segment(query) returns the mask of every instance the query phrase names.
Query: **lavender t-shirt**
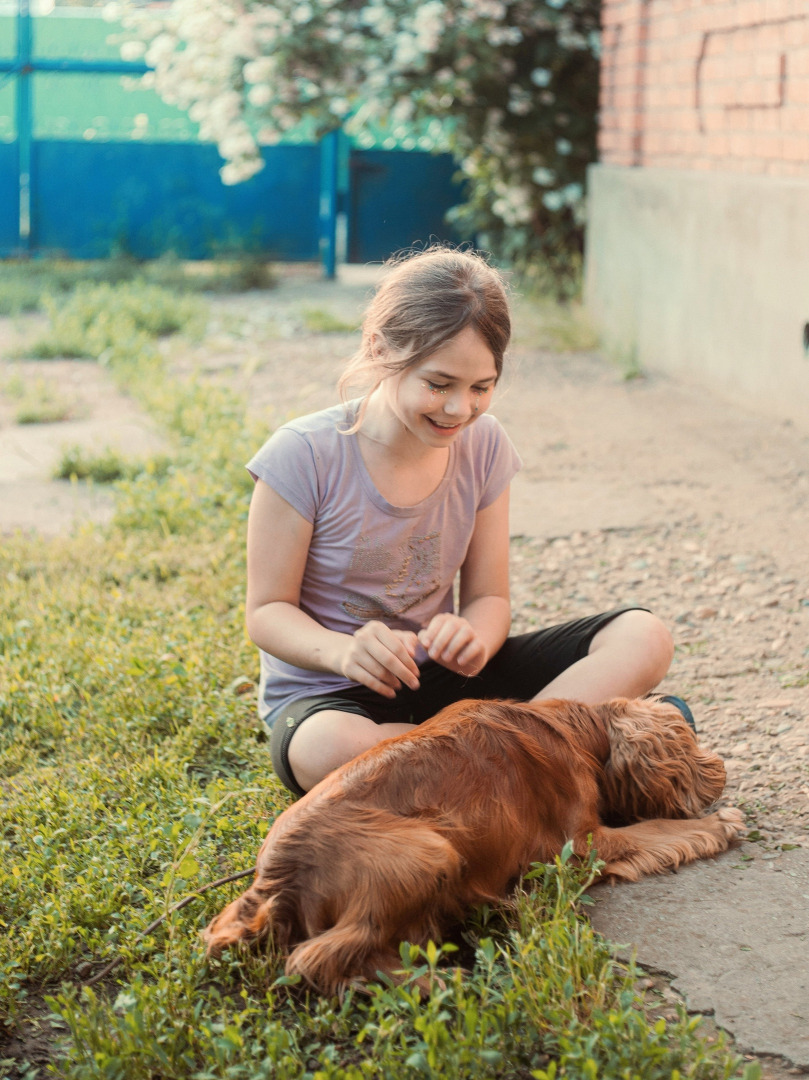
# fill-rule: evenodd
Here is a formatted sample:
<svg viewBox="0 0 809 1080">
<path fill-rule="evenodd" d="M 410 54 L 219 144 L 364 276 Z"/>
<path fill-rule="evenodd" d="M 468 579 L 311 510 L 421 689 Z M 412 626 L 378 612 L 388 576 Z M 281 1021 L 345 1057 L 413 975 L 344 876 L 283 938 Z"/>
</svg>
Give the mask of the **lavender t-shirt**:
<svg viewBox="0 0 809 1080">
<path fill-rule="evenodd" d="M 447 471 L 438 486 L 425 500 L 407 508 L 390 504 L 376 489 L 364 463 L 356 435 L 340 433 L 352 425 L 358 402 L 351 402 L 291 421 L 276 431 L 246 466 L 254 477 L 265 482 L 314 526 L 301 588 L 300 607 L 323 627 L 351 635 L 364 623 L 375 618 L 395 629 L 420 630 L 438 613 L 453 610 L 453 583 L 466 555 L 478 511 L 488 506 L 501 494 L 521 465 L 520 458 L 498 421 L 487 413 L 479 418 L 450 445 Z M 260 716 L 264 719 L 297 698 L 328 693 L 355 685 L 341 676 L 298 668 L 261 650 Z M 416 658 L 418 664 L 426 659 L 422 651 Z"/>
</svg>

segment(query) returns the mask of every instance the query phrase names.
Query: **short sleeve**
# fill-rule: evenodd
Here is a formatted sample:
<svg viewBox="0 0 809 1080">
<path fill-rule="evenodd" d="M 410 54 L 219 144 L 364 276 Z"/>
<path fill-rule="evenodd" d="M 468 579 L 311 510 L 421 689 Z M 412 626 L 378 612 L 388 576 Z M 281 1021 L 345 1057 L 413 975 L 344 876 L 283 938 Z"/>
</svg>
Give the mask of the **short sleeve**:
<svg viewBox="0 0 809 1080">
<path fill-rule="evenodd" d="M 281 427 L 272 436 L 248 463 L 247 468 L 254 479 L 260 479 L 275 491 L 309 522 L 314 523 L 320 501 L 318 478 L 315 455 L 308 439 L 300 433 L 288 427 Z"/>
<path fill-rule="evenodd" d="M 516 449 L 500 423 L 488 413 L 478 421 L 476 426 L 480 425 L 478 432 L 484 442 L 477 459 L 480 463 L 482 474 L 479 479 L 480 487 L 480 495 L 477 509 L 482 510 L 493 503 L 509 485 L 514 476 L 522 468 L 522 461 Z"/>
</svg>

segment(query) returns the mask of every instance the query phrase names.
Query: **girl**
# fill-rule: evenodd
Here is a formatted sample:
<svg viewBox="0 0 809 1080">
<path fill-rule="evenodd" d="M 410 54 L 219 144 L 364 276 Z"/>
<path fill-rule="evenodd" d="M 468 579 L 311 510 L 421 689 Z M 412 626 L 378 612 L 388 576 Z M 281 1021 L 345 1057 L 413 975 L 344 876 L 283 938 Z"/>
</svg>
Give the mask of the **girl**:
<svg viewBox="0 0 809 1080">
<path fill-rule="evenodd" d="M 673 651 L 671 635 L 654 615 L 643 609 L 620 609 L 510 639 L 508 491 L 521 460 L 500 425 L 488 411 L 510 337 L 510 314 L 505 288 L 499 274 L 474 252 L 433 247 L 396 262 L 368 307 L 360 349 L 340 381 L 342 404 L 285 424 L 247 465 L 256 482 L 248 523 L 247 628 L 261 652 L 260 715 L 271 732 L 271 754 L 276 774 L 293 793 L 304 794 L 329 772 L 383 739 L 409 731 L 450 702 L 464 698 L 569 698 L 592 704 L 615 696 L 640 697 L 653 689 L 668 671 Z M 346 400 L 346 388 L 362 380 L 368 388 L 363 398 Z"/>
</svg>

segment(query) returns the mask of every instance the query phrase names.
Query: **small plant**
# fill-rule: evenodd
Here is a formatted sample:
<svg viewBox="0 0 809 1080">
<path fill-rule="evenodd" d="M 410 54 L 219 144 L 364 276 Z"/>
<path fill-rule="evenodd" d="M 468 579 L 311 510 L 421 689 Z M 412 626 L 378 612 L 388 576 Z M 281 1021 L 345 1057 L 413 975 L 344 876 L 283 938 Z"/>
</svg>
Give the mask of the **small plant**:
<svg viewBox="0 0 809 1080">
<path fill-rule="evenodd" d="M 516 345 L 532 348 L 541 348 L 560 353 L 584 352 L 593 351 L 598 348 L 599 340 L 597 332 L 580 300 L 559 301 L 548 293 L 538 293 L 532 290 L 516 302 L 514 340 Z"/>
<path fill-rule="evenodd" d="M 19 424 L 51 423 L 64 421 L 72 418 L 76 411 L 76 403 L 61 394 L 43 378 L 38 378 L 32 383 L 23 379 L 19 374 L 15 374 L 6 383 L 3 388 L 5 395 L 15 400 L 14 421 Z"/>
<path fill-rule="evenodd" d="M 65 298 L 78 288 L 104 284 L 113 286 L 138 280 L 182 294 L 205 292 L 223 293 L 272 288 L 276 282 L 276 275 L 272 265 L 262 255 L 249 253 L 232 253 L 204 262 L 184 262 L 175 255 L 168 253 L 154 260 L 142 261 L 126 254 L 105 260 L 85 261 L 46 259 L 7 260 L 0 262 L 0 316 L 13 316 L 42 309 L 45 297 Z"/>
<path fill-rule="evenodd" d="M 60 302 L 44 296 L 43 305 L 51 321 L 51 332 L 32 345 L 29 354 L 43 360 L 58 357 L 93 358 L 112 363 L 121 354 L 150 356 L 154 354 L 153 338 L 181 330 L 192 331 L 201 329 L 203 309 L 198 301 L 191 297 L 182 297 L 156 286 L 138 280 L 121 286 L 101 285 L 79 286 L 67 300 Z"/>
<path fill-rule="evenodd" d="M 301 310 L 301 316 L 305 329 L 309 332 L 314 334 L 327 333 L 353 333 L 358 329 L 359 321 L 350 322 L 345 320 L 326 309 L 308 307 Z"/>
<path fill-rule="evenodd" d="M 21 278 L 14 278 L 0 271 L 0 316 L 16 316 L 23 313 L 35 311 L 39 308 L 43 291 L 40 281 Z"/>
<path fill-rule="evenodd" d="M 615 359 L 621 371 L 622 377 L 627 382 L 638 380 L 644 378 L 644 372 L 638 354 L 637 344 L 632 342 L 632 345 L 620 352 Z"/>
<path fill-rule="evenodd" d="M 648 1020 L 634 988 L 636 972 L 618 962 L 581 913 L 585 889 L 598 867 L 592 858 L 579 868 L 567 852 L 551 866 L 537 866 L 511 904 L 478 914 L 453 944 L 401 947 L 403 984 L 383 979 L 340 1001 L 314 998 L 282 973 L 282 958 L 271 949 L 206 960 L 198 932 L 241 886 L 201 893 L 201 885 L 253 866 L 258 846 L 288 798 L 270 767 L 251 696 L 239 691 L 255 677 L 257 658 L 244 632 L 244 526 L 252 483 L 240 463 L 263 434 L 249 424 L 245 400 L 209 381 L 170 378 L 153 347 L 158 318 L 138 329 L 152 356 L 129 352 L 133 338 L 123 319 L 103 324 L 110 369 L 123 388 L 144 403 L 175 444 L 170 457 L 134 465 L 109 450 L 93 457 L 72 451 L 72 474 L 98 475 L 100 458 L 129 475 L 119 480 L 112 526 L 50 541 L 12 535 L 0 548 L 0 915 L 7 931 L 0 935 L 0 1022 L 22 1036 L 47 1005 L 57 1019 L 50 1069 L 66 1080 L 226 1077 L 232 1080 L 352 1080 L 438 1076 L 483 1080 L 620 1077 L 726 1080 L 739 1064 L 721 1038 L 712 1045 L 700 1035 L 697 1017 L 666 1023 Z M 83 984 L 117 957 L 121 962 L 99 992 Z M 84 294 L 75 319 L 92 306 Z"/>
<path fill-rule="evenodd" d="M 70 403 L 64 400 L 56 399 L 41 400 L 24 402 L 15 412 L 15 422 L 22 425 L 31 424 L 44 424 L 61 422 L 71 419 L 73 414 L 73 409 Z"/>
<path fill-rule="evenodd" d="M 170 466 L 170 460 L 167 456 L 155 457 L 143 463 L 124 458 L 118 450 L 109 447 L 97 453 L 93 453 L 78 445 L 74 445 L 64 449 L 53 474 L 54 479 L 81 480 L 91 480 L 96 483 L 106 484 L 125 479 L 133 479 L 142 473 L 164 477 Z"/>
</svg>

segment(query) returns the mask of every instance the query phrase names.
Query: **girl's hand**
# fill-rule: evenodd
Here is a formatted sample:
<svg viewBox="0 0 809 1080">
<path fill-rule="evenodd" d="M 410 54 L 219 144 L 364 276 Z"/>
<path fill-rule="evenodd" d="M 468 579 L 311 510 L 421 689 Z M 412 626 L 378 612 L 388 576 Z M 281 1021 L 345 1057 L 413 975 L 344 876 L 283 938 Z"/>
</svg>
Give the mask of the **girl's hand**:
<svg viewBox="0 0 809 1080">
<path fill-rule="evenodd" d="M 418 639 L 432 660 L 457 673 L 468 676 L 474 676 L 483 668 L 487 659 L 485 644 L 470 623 L 463 617 L 450 613 L 442 613 L 433 617 L 427 627 L 418 633 Z"/>
<path fill-rule="evenodd" d="M 378 621 L 373 620 L 366 623 L 347 639 L 345 648 L 337 663 L 337 669 L 344 677 L 363 685 L 387 698 L 393 698 L 403 684 L 414 690 L 419 689 L 419 670 L 414 658 L 418 641 L 416 634 L 411 631 L 395 630 Z"/>
</svg>

